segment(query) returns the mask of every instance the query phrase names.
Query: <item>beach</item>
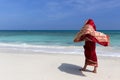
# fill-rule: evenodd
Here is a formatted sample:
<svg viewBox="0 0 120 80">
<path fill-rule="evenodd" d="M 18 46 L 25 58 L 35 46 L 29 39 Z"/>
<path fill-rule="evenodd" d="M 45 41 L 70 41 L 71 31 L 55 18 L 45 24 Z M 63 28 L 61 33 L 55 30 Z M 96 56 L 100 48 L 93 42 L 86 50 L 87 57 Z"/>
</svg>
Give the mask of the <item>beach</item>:
<svg viewBox="0 0 120 80">
<path fill-rule="evenodd" d="M 119 28 L 120 22 L 119 21 L 120 0 L 18 0 L 20 1 L 14 0 L 0 0 L 0 22 L 1 20 L 0 27 L 0 80 L 120 80 L 120 26 Z M 87 6 L 86 3 L 90 3 Z M 97 66 L 97 72 L 95 71 Z M 93 65 L 91 66 L 86 66 L 88 65 Z"/>
<path fill-rule="evenodd" d="M 120 58 L 114 57 L 112 57 L 98 56 L 98 69 L 97 73 L 93 73 L 89 70 L 92 70 L 93 68 L 89 66 L 87 71 L 79 71 L 79 69 L 83 67 L 84 63 L 84 55 L 76 54 L 57 54 L 57 53 L 52 54 L 36 52 L 33 52 L 25 50 L 26 51 L 22 50 L 8 49 L 3 48 L 1 49 L 0 50 L 0 80 L 119 80 L 120 78 L 119 74 L 120 70 Z"/>
<path fill-rule="evenodd" d="M 38 31 L 19 31 L 21 30 L 16 31 L 12 30 L 14 31 L 0 31 L 0 80 L 119 80 L 120 76 L 119 77 L 120 67 L 120 45 L 118 44 L 120 41 L 119 39 L 120 31 L 109 30 L 105 31 L 104 32 L 110 35 L 110 46 L 106 47 L 96 44 L 96 51 L 98 58 L 98 66 L 97 73 L 94 73 L 90 71 L 94 69 L 92 68 L 94 67 L 88 66 L 87 71 L 82 71 L 78 70 L 83 67 L 85 59 L 84 56 L 84 50 L 83 48 L 84 42 L 78 43 L 74 43 L 73 40 L 75 35 L 77 31 L 75 30 L 69 30 L 47 31 L 42 31 L 44 30 Z"/>
</svg>

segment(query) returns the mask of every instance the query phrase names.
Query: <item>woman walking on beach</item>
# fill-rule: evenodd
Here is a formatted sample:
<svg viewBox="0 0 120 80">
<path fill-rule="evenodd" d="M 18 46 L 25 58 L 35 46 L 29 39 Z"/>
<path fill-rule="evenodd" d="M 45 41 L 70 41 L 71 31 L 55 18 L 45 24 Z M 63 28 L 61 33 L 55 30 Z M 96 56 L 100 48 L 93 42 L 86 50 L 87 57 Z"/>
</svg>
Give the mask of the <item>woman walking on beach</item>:
<svg viewBox="0 0 120 80">
<path fill-rule="evenodd" d="M 98 66 L 97 58 L 96 53 L 96 42 L 104 46 L 108 46 L 109 42 L 109 37 L 106 35 L 100 32 L 98 32 L 96 31 L 96 27 L 93 20 L 92 19 L 88 19 L 85 23 L 84 27 L 82 28 L 80 32 L 79 31 L 74 40 L 74 42 L 86 41 L 85 42 L 84 48 L 85 62 L 84 67 L 82 69 L 84 72 L 86 69 L 88 64 L 89 65 L 94 67 L 93 72 L 96 73 L 97 71 L 97 69 L 96 69 Z"/>
</svg>

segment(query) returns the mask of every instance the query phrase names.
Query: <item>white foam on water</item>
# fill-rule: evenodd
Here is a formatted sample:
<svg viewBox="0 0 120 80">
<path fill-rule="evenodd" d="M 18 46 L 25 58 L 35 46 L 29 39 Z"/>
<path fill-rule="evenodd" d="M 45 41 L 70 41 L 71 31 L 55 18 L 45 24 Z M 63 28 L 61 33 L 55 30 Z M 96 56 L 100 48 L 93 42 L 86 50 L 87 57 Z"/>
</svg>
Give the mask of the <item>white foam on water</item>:
<svg viewBox="0 0 120 80">
<path fill-rule="evenodd" d="M 84 51 L 83 46 L 67 46 L 53 45 L 35 45 L 24 43 L 0 43 L 0 48 L 6 48 L 13 49 L 24 50 L 28 51 L 27 50 L 35 52 L 50 53 L 65 54 L 84 54 Z M 106 47 L 100 46 L 96 46 L 96 51 L 97 55 L 103 56 L 107 56 L 120 57 L 120 47 L 116 46 L 117 47 L 110 47 L 112 46 Z"/>
</svg>

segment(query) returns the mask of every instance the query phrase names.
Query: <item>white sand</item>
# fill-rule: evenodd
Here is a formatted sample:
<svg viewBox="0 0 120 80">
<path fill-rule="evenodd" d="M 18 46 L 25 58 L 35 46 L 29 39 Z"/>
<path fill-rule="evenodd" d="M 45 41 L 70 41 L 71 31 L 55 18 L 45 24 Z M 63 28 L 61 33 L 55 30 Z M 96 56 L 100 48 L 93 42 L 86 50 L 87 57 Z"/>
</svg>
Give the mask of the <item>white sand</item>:
<svg viewBox="0 0 120 80">
<path fill-rule="evenodd" d="M 98 70 L 96 74 L 88 71 L 86 72 L 77 70 L 79 69 L 83 66 L 84 62 L 84 56 L 82 55 L 74 55 L 56 54 L 48 54 L 38 53 L 26 51 L 9 50 L 4 49 L 0 49 L 0 80 L 119 80 L 120 78 L 120 58 L 106 57 L 99 57 L 98 55 L 99 65 Z M 89 71 L 90 70 L 94 69 L 92 67 L 88 67 Z"/>
</svg>

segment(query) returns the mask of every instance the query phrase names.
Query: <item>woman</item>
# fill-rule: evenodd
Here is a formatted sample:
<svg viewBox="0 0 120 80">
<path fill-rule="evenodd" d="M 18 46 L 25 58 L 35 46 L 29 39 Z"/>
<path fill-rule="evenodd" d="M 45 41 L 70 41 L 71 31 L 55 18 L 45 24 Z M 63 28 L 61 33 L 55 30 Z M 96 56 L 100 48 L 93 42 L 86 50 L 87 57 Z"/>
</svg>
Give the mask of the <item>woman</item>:
<svg viewBox="0 0 120 80">
<path fill-rule="evenodd" d="M 95 74 L 97 70 L 96 69 L 98 65 L 96 53 L 95 49 L 96 47 L 96 43 L 92 41 L 90 41 L 86 39 L 85 42 L 84 48 L 85 62 L 84 66 L 82 70 L 84 70 L 85 72 L 87 65 L 95 66 L 94 67 L 93 73 L 94 72 Z M 90 24 L 92 28 L 93 27 L 96 32 L 96 27 L 92 19 L 89 19 L 86 23 L 85 25 L 89 24 L 89 26 Z M 89 36 L 88 34 L 87 36 Z"/>
<path fill-rule="evenodd" d="M 83 28 L 81 30 L 76 36 L 74 40 L 74 42 L 86 41 L 85 42 L 84 48 L 85 62 L 84 67 L 82 69 L 84 72 L 86 69 L 87 65 L 93 66 L 94 67 L 93 72 L 96 73 L 97 71 L 97 69 L 96 69 L 98 66 L 97 58 L 96 53 L 96 42 L 104 46 L 108 46 L 109 42 L 109 36 L 106 35 L 100 32 L 98 32 L 96 31 L 96 27 L 93 20 L 92 19 L 88 19 L 85 24 Z"/>
</svg>

